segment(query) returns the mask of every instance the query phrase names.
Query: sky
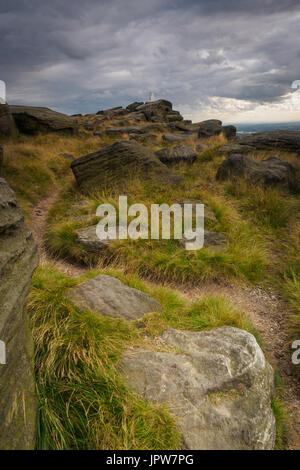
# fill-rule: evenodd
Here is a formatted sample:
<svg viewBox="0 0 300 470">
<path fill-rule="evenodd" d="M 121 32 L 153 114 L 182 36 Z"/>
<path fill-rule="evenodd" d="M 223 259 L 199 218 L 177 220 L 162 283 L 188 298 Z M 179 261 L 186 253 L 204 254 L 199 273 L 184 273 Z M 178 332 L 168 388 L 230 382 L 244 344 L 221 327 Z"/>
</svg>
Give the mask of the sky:
<svg viewBox="0 0 300 470">
<path fill-rule="evenodd" d="M 170 100 L 186 119 L 197 121 L 213 118 L 220 119 L 226 123 L 300 121 L 300 4 L 299 0 L 184 0 L 26 0 L 1 0 L 0 7 L 0 79 L 6 83 L 7 103 L 44 106 L 66 113 L 94 113 L 101 109 L 128 104 L 134 101 L 147 101 L 151 90 L 157 99 L 162 98 Z"/>
</svg>

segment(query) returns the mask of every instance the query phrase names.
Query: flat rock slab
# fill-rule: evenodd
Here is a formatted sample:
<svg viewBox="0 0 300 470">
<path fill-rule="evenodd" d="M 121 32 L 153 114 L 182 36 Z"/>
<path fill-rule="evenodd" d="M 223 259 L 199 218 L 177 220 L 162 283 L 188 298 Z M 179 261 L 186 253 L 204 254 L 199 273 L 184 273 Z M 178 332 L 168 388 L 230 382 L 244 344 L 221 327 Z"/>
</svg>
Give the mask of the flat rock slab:
<svg viewBox="0 0 300 470">
<path fill-rule="evenodd" d="M 165 148 L 158 150 L 155 154 L 159 159 L 163 163 L 167 165 L 177 163 L 181 161 L 188 163 L 194 163 L 197 158 L 197 154 L 192 147 L 184 145 L 180 145 L 170 148 Z"/>
<path fill-rule="evenodd" d="M 275 441 L 276 431 L 275 419 L 271 407 L 271 400 L 274 388 L 274 374 L 271 366 L 267 363 L 263 354 L 253 335 L 243 330 L 227 326 L 207 331 L 193 332 L 168 329 L 163 333 L 162 338 L 166 345 L 176 348 L 176 352 L 160 352 L 140 349 L 126 352 L 119 364 L 119 368 L 126 382 L 146 399 L 169 406 L 170 411 L 175 417 L 182 436 L 185 449 L 218 450 L 238 450 L 273 449 Z"/>
<path fill-rule="evenodd" d="M 67 296 L 79 309 L 89 309 L 104 315 L 116 318 L 123 318 L 129 320 L 136 320 L 142 318 L 146 313 L 159 312 L 162 310 L 161 305 L 151 296 L 137 289 L 128 287 L 119 280 L 113 277 L 106 275 L 100 275 L 87 281 L 75 288 L 69 291 Z"/>
<path fill-rule="evenodd" d="M 77 131 L 77 124 L 74 118 L 71 117 L 44 107 L 22 106 L 9 106 L 9 109 L 14 119 L 18 129 L 21 133 L 33 135 L 41 132 L 60 132 L 72 134 Z"/>
<path fill-rule="evenodd" d="M 282 160 L 279 157 L 275 156 L 270 157 L 262 161 L 255 160 L 243 155 L 234 154 L 229 156 L 220 166 L 217 172 L 217 179 L 222 181 L 229 179 L 235 181 L 236 179 L 245 178 L 254 184 L 261 183 L 267 186 L 277 186 L 294 191 L 300 190 L 299 182 L 296 177 L 296 170 L 288 161 Z"/>
<path fill-rule="evenodd" d="M 255 133 L 248 136 L 244 136 L 235 142 L 241 146 L 249 146 L 256 150 L 280 149 L 286 151 L 295 152 L 300 153 L 300 131 L 274 130 L 274 131 Z"/>
<path fill-rule="evenodd" d="M 178 142 L 186 140 L 190 138 L 192 134 L 188 133 L 184 133 L 184 132 L 182 133 L 164 134 L 162 137 L 163 140 L 170 143 Z"/>
</svg>

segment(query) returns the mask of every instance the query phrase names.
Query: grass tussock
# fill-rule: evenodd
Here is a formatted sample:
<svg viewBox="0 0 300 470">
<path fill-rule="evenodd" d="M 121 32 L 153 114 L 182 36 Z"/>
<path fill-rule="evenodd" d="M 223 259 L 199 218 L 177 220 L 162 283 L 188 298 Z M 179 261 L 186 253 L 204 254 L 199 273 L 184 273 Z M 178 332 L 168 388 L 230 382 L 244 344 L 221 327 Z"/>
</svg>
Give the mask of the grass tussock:
<svg viewBox="0 0 300 470">
<path fill-rule="evenodd" d="M 214 179 L 217 165 L 222 159 L 215 148 L 215 159 L 206 163 L 199 160 L 193 165 L 179 164 L 173 167 L 173 172 L 185 176 L 185 184 L 173 187 L 155 187 L 139 178 L 129 182 L 127 187 L 128 205 L 138 202 L 144 203 L 150 215 L 150 204 L 155 203 L 166 203 L 170 205 L 185 198 L 199 199 L 209 206 L 215 214 L 215 221 L 206 220 L 205 229 L 223 233 L 228 240 L 226 252 L 215 252 L 205 248 L 193 252 L 189 252 L 181 248 L 176 240 L 160 240 L 116 241 L 112 246 L 112 252 L 101 254 L 100 265 L 107 262 L 107 257 L 116 264 L 125 265 L 127 270 L 152 279 L 192 283 L 202 280 L 209 280 L 218 278 L 248 280 L 255 283 L 264 277 L 268 263 L 266 245 L 263 237 L 255 224 L 251 224 L 238 210 L 237 205 L 223 189 L 216 191 Z M 78 249 L 76 233 L 76 229 L 98 223 L 95 217 L 97 205 L 106 202 L 112 203 L 118 210 L 118 187 L 110 188 L 100 193 L 94 193 L 84 197 L 87 202 L 86 207 L 75 206 L 78 199 L 78 193 L 71 188 L 63 191 L 49 214 L 49 229 L 46 235 L 46 243 L 52 253 L 82 262 L 86 255 Z M 88 216 L 85 221 L 79 220 L 82 215 Z M 214 189 L 210 189 L 213 183 Z"/>
</svg>

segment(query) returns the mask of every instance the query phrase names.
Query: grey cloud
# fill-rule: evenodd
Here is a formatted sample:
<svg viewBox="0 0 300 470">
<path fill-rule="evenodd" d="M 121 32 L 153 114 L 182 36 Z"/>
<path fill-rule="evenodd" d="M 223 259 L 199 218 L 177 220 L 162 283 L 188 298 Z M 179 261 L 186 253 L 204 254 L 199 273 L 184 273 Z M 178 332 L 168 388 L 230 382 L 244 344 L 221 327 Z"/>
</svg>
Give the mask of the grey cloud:
<svg viewBox="0 0 300 470">
<path fill-rule="evenodd" d="M 2 0 L 0 8 L 1 53 L 0 78 L 7 81 L 9 101 L 47 105 L 68 112 L 91 112 L 101 108 L 127 103 L 136 99 L 145 99 L 150 89 L 158 96 L 167 98 L 176 103 L 184 103 L 192 107 L 214 96 L 257 102 L 280 102 L 289 90 L 292 81 L 299 78 L 299 48 L 297 43 L 300 13 L 299 1 L 258 1 L 246 2 L 213 0 L 203 1 L 152 0 L 146 3 L 136 0 L 78 0 L 58 1 L 30 0 L 26 2 L 15 0 Z"/>
</svg>

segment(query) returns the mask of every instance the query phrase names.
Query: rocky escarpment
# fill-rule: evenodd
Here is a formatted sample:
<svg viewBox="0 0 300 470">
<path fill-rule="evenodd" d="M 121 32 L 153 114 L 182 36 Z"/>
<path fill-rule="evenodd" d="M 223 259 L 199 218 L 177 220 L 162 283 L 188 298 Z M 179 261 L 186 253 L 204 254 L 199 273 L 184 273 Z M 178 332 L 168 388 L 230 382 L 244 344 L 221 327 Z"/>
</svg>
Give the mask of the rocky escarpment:
<svg viewBox="0 0 300 470">
<path fill-rule="evenodd" d="M 13 117 L 19 132 L 21 133 L 33 135 L 39 133 L 55 132 L 71 134 L 75 133 L 77 129 L 76 121 L 73 118 L 45 107 L 21 106 L 9 106 L 9 110 Z"/>
<path fill-rule="evenodd" d="M 97 152 L 92 153 L 81 157 L 75 160 L 70 164 L 80 189 L 87 192 L 93 189 L 102 189 L 114 185 L 119 187 L 126 184 L 129 180 L 134 178 L 138 173 L 144 179 L 150 179 L 154 176 L 157 181 L 172 182 L 177 182 L 178 178 L 172 175 L 169 169 L 156 157 L 152 151 L 144 146 L 133 141 L 118 141 L 110 146 L 106 146 Z"/>
<path fill-rule="evenodd" d="M 291 152 L 300 153 L 300 131 L 274 130 L 274 131 L 255 133 L 238 139 L 232 143 L 223 146 L 220 150 L 223 152 L 228 154 L 233 153 L 245 153 L 254 152 L 258 150 L 274 150 L 276 149 Z"/>
<path fill-rule="evenodd" d="M 124 318 L 128 320 L 135 320 L 141 318 L 147 313 L 156 312 L 160 312 L 162 309 L 161 305 L 151 296 L 137 289 L 126 286 L 119 280 L 113 277 L 106 275 L 100 275 L 87 281 L 75 288 L 70 290 L 67 297 L 80 309 L 90 309 L 100 314 L 116 318 Z"/>
<path fill-rule="evenodd" d="M 6 344 L 6 364 L 0 364 L 0 449 L 31 449 L 35 447 L 36 415 L 37 408 L 33 375 L 33 348 L 25 310 L 27 296 L 31 281 L 31 277 L 38 261 L 36 245 L 29 230 L 25 224 L 22 213 L 18 207 L 14 194 L 4 179 L 0 178 L 0 326 L 0 340 Z"/>
<path fill-rule="evenodd" d="M 157 351 L 137 349 L 128 351 L 121 360 L 119 366 L 127 383 L 146 399 L 167 405 L 170 411 L 175 417 L 182 436 L 185 449 L 216 450 L 240 450 L 273 449 L 275 441 L 276 429 L 274 416 L 271 407 L 271 400 L 274 388 L 274 376 L 272 368 L 266 361 L 262 351 L 253 336 L 245 331 L 231 327 L 222 327 L 208 331 L 196 332 L 167 329 L 160 338 L 165 351 Z M 171 352 L 165 352 L 169 347 Z"/>
<path fill-rule="evenodd" d="M 274 156 L 268 158 L 262 161 L 258 161 L 250 158 L 244 155 L 237 155 L 235 154 L 228 157 L 220 166 L 217 173 L 217 179 L 222 181 L 228 179 L 234 180 L 242 178 L 249 180 L 252 184 L 261 183 L 267 186 L 277 186 L 294 191 L 298 191 L 300 188 L 300 184 L 296 176 L 296 170 L 288 161 L 282 160 L 278 157 Z"/>
</svg>

